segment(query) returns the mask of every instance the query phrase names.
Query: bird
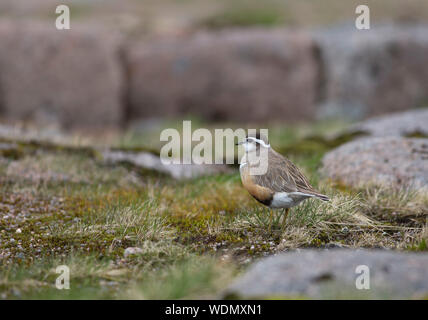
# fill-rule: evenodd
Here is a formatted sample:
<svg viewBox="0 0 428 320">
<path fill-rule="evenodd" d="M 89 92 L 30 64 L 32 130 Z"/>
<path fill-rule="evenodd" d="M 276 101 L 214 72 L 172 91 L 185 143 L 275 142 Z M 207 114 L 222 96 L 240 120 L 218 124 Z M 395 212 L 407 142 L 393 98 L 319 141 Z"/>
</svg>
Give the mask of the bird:
<svg viewBox="0 0 428 320">
<path fill-rule="evenodd" d="M 290 209 L 307 199 L 314 198 L 324 201 L 330 201 L 329 197 L 319 192 L 312 187 L 308 180 L 295 164 L 272 148 L 266 136 L 259 133 L 251 135 L 247 135 L 243 141 L 236 143 L 236 145 L 242 145 L 245 149 L 245 153 L 240 162 L 240 174 L 243 187 L 249 192 L 252 197 L 262 204 L 272 209 L 285 209 L 282 225 L 283 229 Z M 263 169 L 263 172 L 256 172 L 257 166 Z M 270 226 L 272 225 L 272 217 L 273 213 L 271 209 Z"/>
</svg>

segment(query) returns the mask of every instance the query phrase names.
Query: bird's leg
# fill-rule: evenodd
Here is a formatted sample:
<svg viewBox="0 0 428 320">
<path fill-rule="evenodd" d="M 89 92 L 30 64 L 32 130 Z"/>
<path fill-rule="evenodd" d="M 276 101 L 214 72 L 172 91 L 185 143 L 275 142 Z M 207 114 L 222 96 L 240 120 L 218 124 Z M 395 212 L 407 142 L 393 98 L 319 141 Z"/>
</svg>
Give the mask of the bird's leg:
<svg viewBox="0 0 428 320">
<path fill-rule="evenodd" d="M 270 213 L 269 224 L 269 232 L 270 232 L 272 227 L 273 221 L 273 209 L 269 209 Z"/>
<path fill-rule="evenodd" d="M 283 230 L 285 226 L 285 225 L 289 212 L 290 209 L 288 208 L 286 208 L 283 215 L 282 228 Z"/>
</svg>

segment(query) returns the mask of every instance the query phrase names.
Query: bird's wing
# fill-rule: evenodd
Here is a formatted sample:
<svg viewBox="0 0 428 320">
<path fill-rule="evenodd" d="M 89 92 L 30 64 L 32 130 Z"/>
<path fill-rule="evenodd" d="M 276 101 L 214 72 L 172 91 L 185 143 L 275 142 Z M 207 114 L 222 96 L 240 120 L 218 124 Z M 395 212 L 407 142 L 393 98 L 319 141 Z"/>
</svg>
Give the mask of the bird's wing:
<svg viewBox="0 0 428 320">
<path fill-rule="evenodd" d="M 300 192 L 310 194 L 315 194 L 317 193 L 309 183 L 307 179 L 303 174 L 291 161 L 274 151 L 269 153 L 269 163 L 266 175 L 254 175 L 253 178 L 256 183 L 262 186 L 270 189 L 276 192 Z"/>
</svg>

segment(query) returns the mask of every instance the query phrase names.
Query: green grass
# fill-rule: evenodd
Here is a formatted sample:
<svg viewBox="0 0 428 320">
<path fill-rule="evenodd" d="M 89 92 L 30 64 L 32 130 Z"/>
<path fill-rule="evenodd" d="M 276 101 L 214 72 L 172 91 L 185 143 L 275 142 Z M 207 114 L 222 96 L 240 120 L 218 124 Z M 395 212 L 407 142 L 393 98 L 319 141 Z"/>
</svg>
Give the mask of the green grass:
<svg viewBox="0 0 428 320">
<path fill-rule="evenodd" d="M 238 27 L 259 26 L 270 27 L 279 25 L 284 23 L 284 15 L 276 9 L 267 7 L 249 8 L 235 7 L 212 16 L 202 21 L 201 25 L 208 28 L 215 29 L 230 27 Z"/>
<path fill-rule="evenodd" d="M 117 6 L 114 1 L 92 2 L 67 3 L 70 7 L 72 24 L 75 19 L 80 23 L 100 21 L 107 27 L 112 26 L 133 34 L 157 33 L 160 24 L 167 18 L 171 25 L 169 30 L 176 28 L 183 28 L 183 21 L 187 22 L 184 28 L 194 30 L 208 25 L 214 28 L 245 26 L 267 26 L 276 25 L 283 26 L 318 27 L 355 20 L 355 8 L 362 3 L 357 0 L 304 0 L 290 0 L 286 1 L 272 0 L 266 0 L 262 2 L 257 0 L 180 0 L 128 0 L 124 6 Z M 380 23 L 387 21 L 421 22 L 428 21 L 426 0 L 410 0 L 404 3 L 400 0 L 381 1 L 377 0 L 367 0 L 363 3 L 370 7 L 371 20 Z M 0 16 L 26 20 L 33 19 L 41 19 L 49 22 L 57 16 L 50 6 L 34 6 L 23 12 L 22 7 L 12 0 L 8 0 L 2 8 Z M 123 16 L 130 17 L 122 22 Z"/>
<path fill-rule="evenodd" d="M 313 184 L 333 200 L 327 203 L 311 199 L 292 209 L 284 226 L 282 224 L 282 211 L 275 211 L 271 222 L 270 211 L 252 199 L 242 187 L 238 172 L 197 178 L 184 181 L 176 181 L 168 177 L 139 173 L 125 165 L 112 166 L 104 164 L 93 152 L 72 152 L 68 149 L 42 145 L 21 147 L 19 156 L 1 157 L 0 164 L 0 292 L 2 298 L 93 299 L 103 298 L 160 299 L 218 297 L 227 284 L 253 260 L 266 255 L 290 249 L 310 247 L 322 248 L 331 244 L 354 248 L 367 247 L 382 247 L 401 250 L 427 251 L 427 231 L 428 196 L 421 192 L 381 189 L 371 186 L 357 191 L 323 179 L 317 172 L 323 152 L 350 137 L 328 138 L 334 127 L 320 124 L 309 128 L 303 125 L 285 128 L 271 125 L 271 143 L 277 150 L 288 150 L 287 154 L 307 175 Z M 58 291 L 54 285 L 56 277 L 55 267 L 64 263 L 71 268 L 71 290 Z M 120 148 L 128 146 L 136 147 L 137 134 L 128 134 L 132 141 L 119 137 L 111 142 Z M 139 253 L 125 257 L 124 252 L 127 247 L 137 247 L 141 249 Z M 306 149 L 294 147 L 309 142 L 313 147 Z"/>
</svg>

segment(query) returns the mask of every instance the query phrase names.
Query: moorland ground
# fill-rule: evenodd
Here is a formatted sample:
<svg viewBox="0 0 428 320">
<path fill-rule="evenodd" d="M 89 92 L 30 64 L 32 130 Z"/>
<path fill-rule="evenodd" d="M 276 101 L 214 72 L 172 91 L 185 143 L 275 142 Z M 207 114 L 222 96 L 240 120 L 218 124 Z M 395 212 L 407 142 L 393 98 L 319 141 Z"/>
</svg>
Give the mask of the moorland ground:
<svg viewBox="0 0 428 320">
<path fill-rule="evenodd" d="M 428 211 L 428 195 L 422 192 L 372 187 L 353 189 L 324 178 L 319 170 L 323 153 L 353 137 L 331 134 L 348 126 L 342 122 L 322 122 L 314 125 L 285 126 L 272 124 L 268 126 L 272 146 L 295 162 L 309 178 L 313 185 L 333 200 L 327 203 L 310 199 L 292 210 L 284 227 L 281 226 L 281 211 L 277 211 L 270 226 L 269 211 L 254 200 L 242 187 L 237 166 L 229 173 L 178 181 L 157 172 L 144 170 L 125 164 L 110 165 L 104 162 L 93 147 L 99 144 L 100 138 L 74 139 L 71 146 L 9 139 L 2 139 L 5 145 L 13 145 L 12 149 L 3 148 L 0 158 L 0 284 L 1 298 L 63 298 L 67 299 L 122 298 L 166 299 L 187 298 L 217 298 L 226 286 L 256 259 L 278 252 L 300 248 L 360 247 L 420 251 L 427 250 L 428 233 L 426 223 Z M 109 137 L 107 144 L 123 150 L 159 150 L 160 146 L 158 128 L 175 124 L 167 123 L 144 132 L 133 130 Z M 66 264 L 71 270 L 71 290 L 55 289 L 56 266 Z M 138 252 L 124 256 L 125 248 L 138 247 Z M 199 128 L 207 125 L 197 121 Z"/>
</svg>

